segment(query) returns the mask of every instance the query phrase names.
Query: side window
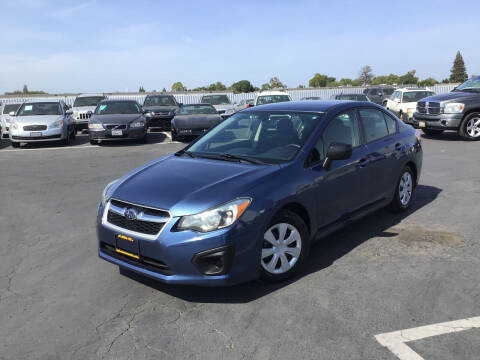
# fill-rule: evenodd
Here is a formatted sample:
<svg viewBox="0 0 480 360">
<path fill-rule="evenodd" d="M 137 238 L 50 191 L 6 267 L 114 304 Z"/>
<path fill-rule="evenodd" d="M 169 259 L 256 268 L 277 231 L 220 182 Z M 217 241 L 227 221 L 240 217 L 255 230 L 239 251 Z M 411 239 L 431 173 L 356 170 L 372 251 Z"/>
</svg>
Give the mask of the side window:
<svg viewBox="0 0 480 360">
<path fill-rule="evenodd" d="M 396 133 L 397 130 L 396 125 L 396 120 L 390 116 L 384 113 L 383 113 L 387 126 L 388 132 L 390 135 Z"/>
<path fill-rule="evenodd" d="M 330 145 L 335 142 L 348 144 L 354 147 L 358 146 L 360 143 L 358 125 L 354 111 L 348 111 L 339 115 L 338 115 L 330 121 L 322 135 L 323 151 L 319 152 L 322 154 L 326 154 Z"/>
<path fill-rule="evenodd" d="M 369 143 L 387 136 L 389 135 L 389 133 L 385 119 L 382 112 L 378 110 L 374 109 L 360 109 L 359 112 L 363 128 L 365 135 L 366 142 Z"/>
</svg>

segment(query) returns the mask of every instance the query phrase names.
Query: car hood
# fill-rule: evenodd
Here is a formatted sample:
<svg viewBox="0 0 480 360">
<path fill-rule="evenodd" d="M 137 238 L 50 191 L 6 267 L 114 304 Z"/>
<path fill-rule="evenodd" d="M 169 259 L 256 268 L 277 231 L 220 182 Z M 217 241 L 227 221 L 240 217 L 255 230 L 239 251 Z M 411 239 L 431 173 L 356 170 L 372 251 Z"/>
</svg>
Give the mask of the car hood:
<svg viewBox="0 0 480 360">
<path fill-rule="evenodd" d="M 423 99 L 420 101 L 433 101 L 437 102 L 448 101 L 459 100 L 467 98 L 476 97 L 480 98 L 480 93 L 464 92 L 458 91 L 454 91 L 456 92 L 451 92 L 444 94 L 432 96 Z"/>
<path fill-rule="evenodd" d="M 168 105 L 170 106 L 148 106 L 144 107 L 145 110 L 157 112 L 155 111 L 170 111 L 178 109 L 178 106 L 174 106 Z"/>
<path fill-rule="evenodd" d="M 143 114 L 110 114 L 108 115 L 94 115 L 90 118 L 89 122 L 93 123 L 94 122 L 106 124 L 127 124 L 138 119 L 140 119 L 139 120 L 143 118 Z"/>
<path fill-rule="evenodd" d="M 47 125 L 53 122 L 63 119 L 63 115 L 34 115 L 30 116 L 19 116 L 12 118 L 11 117 L 11 121 L 16 121 L 17 123 L 26 124 Z"/>
<path fill-rule="evenodd" d="M 222 110 L 226 110 L 224 111 L 231 109 L 233 109 L 234 108 L 232 104 L 224 104 L 220 105 L 212 105 L 217 111 Z"/>
<path fill-rule="evenodd" d="M 242 196 L 246 196 L 249 189 L 260 182 L 267 175 L 280 169 L 279 165 L 257 165 L 182 156 L 176 156 L 171 154 L 133 171 L 122 178 L 120 183 L 113 192 L 112 197 L 127 202 L 169 210 L 174 217 L 190 214 L 195 214 Z"/>
<path fill-rule="evenodd" d="M 176 115 L 172 121 L 172 125 L 178 128 L 208 128 L 218 124 L 222 121 L 222 116 L 215 114 L 199 114 L 195 115 Z"/>
<path fill-rule="evenodd" d="M 75 112 L 86 112 L 91 111 L 93 112 L 96 108 L 96 106 L 83 106 L 81 107 L 72 107 L 72 111 Z"/>
</svg>

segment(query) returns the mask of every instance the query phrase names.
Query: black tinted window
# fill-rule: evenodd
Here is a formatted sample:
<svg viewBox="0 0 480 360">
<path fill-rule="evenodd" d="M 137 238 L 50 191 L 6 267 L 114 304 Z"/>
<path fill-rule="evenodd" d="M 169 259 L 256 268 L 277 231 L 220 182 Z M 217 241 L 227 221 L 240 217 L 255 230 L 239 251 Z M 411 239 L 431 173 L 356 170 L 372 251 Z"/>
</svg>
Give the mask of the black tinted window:
<svg viewBox="0 0 480 360">
<path fill-rule="evenodd" d="M 374 109 L 360 109 L 359 111 L 365 135 L 366 142 L 369 143 L 382 138 L 389 135 L 389 133 L 385 119 L 382 112 L 378 110 Z"/>
</svg>

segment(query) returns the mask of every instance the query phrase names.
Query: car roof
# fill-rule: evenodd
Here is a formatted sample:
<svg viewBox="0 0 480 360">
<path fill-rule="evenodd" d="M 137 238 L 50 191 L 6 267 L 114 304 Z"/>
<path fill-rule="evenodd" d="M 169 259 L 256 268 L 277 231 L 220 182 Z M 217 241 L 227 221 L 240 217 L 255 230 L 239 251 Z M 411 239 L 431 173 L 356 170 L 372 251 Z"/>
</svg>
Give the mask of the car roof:
<svg viewBox="0 0 480 360">
<path fill-rule="evenodd" d="M 82 97 L 105 97 L 105 95 L 104 94 L 96 93 L 89 94 L 85 93 L 86 94 L 81 94 L 77 95 L 77 98 Z"/>
<path fill-rule="evenodd" d="M 159 96 L 164 97 L 175 97 L 171 94 L 149 94 L 145 97 L 161 97 Z"/>
<path fill-rule="evenodd" d="M 134 102 L 138 104 L 137 100 L 127 99 L 106 99 L 104 100 L 103 100 L 99 103 L 119 102 Z"/>
<path fill-rule="evenodd" d="M 384 108 L 374 103 L 370 103 L 362 101 L 326 100 L 310 100 L 306 101 L 292 101 L 260 105 L 242 110 L 242 112 L 269 111 L 278 111 L 301 112 L 316 112 L 321 113 L 336 109 L 347 109 L 353 107 L 376 107 L 382 109 Z"/>
<path fill-rule="evenodd" d="M 400 89 L 396 89 L 396 91 L 404 92 L 408 92 L 423 91 L 430 91 L 432 90 L 428 90 L 424 88 L 398 88 Z"/>
<path fill-rule="evenodd" d="M 28 100 L 22 103 L 23 104 L 43 103 L 61 103 L 65 102 L 61 99 L 46 99 L 42 100 Z"/>
<path fill-rule="evenodd" d="M 261 96 L 278 95 L 291 95 L 287 92 L 283 91 L 263 91 L 265 92 L 261 92 L 256 96 Z"/>
<path fill-rule="evenodd" d="M 208 103 L 192 103 L 190 104 L 184 104 L 183 107 L 186 106 L 212 106 L 212 107 L 214 106 Z"/>
<path fill-rule="evenodd" d="M 206 94 L 202 95 L 202 98 L 206 96 L 223 96 L 223 95 L 228 97 L 228 94 L 220 93 L 208 93 L 210 94 Z"/>
</svg>

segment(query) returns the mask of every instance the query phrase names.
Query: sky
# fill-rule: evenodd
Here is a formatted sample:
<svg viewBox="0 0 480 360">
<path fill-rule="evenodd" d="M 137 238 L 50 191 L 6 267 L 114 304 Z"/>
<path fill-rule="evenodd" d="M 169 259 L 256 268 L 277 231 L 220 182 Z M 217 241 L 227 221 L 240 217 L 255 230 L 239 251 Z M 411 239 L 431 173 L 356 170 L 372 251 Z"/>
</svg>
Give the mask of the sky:
<svg viewBox="0 0 480 360">
<path fill-rule="evenodd" d="M 147 91 L 169 89 L 174 82 L 181 81 L 188 89 L 220 81 L 228 86 L 239 80 L 249 80 L 257 87 L 276 76 L 289 87 L 307 84 L 316 72 L 338 78 L 356 78 L 361 67 L 369 64 L 375 75 L 400 74 L 415 69 L 419 78 L 433 77 L 439 80 L 448 77 L 456 52 L 461 51 L 469 74 L 480 74 L 480 47 L 478 41 L 480 30 L 480 1 L 376 1 L 239 0 L 235 1 L 91 0 L 1 0 L 2 18 L 0 25 L 0 93 L 21 89 L 25 83 L 29 89 L 58 93 L 136 91 L 142 85 Z"/>
</svg>

